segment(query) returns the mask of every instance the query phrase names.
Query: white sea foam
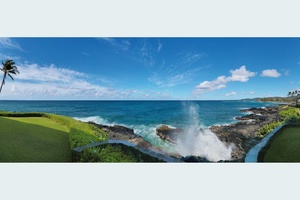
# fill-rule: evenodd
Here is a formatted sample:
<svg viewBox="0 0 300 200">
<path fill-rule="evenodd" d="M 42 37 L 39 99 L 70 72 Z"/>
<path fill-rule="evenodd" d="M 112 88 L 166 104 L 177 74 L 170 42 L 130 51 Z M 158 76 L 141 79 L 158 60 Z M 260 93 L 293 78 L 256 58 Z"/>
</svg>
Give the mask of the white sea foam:
<svg viewBox="0 0 300 200">
<path fill-rule="evenodd" d="M 195 156 L 202 156 L 206 157 L 209 161 L 230 160 L 231 158 L 231 154 L 233 145 L 228 147 L 218 139 L 218 137 L 211 131 L 207 128 L 203 127 L 199 122 L 199 108 L 195 103 L 189 102 L 184 104 L 183 108 L 187 111 L 189 122 L 188 128 L 185 128 L 183 133 L 181 137 L 177 138 L 176 144 L 176 149 L 178 153 L 184 156 L 194 155 Z"/>
<path fill-rule="evenodd" d="M 157 146 L 163 148 L 168 151 L 171 151 L 172 149 L 171 145 L 170 143 L 163 140 L 156 134 L 156 128 L 160 126 L 161 125 L 130 125 L 119 123 L 113 123 L 99 116 L 91 116 L 89 117 L 74 117 L 74 119 L 84 122 L 96 122 L 94 123 L 105 125 L 112 126 L 117 124 L 123 126 L 133 129 L 135 134 L 140 136 L 144 138 L 144 139 L 148 141 L 155 146 Z"/>
<path fill-rule="evenodd" d="M 127 125 L 127 127 L 134 129 L 134 133 L 142 137 L 146 140 L 148 141 L 155 146 L 163 148 L 168 151 L 171 151 L 172 149 L 172 145 L 168 142 L 161 139 L 156 133 L 156 128 L 157 128 L 161 125 Z M 124 126 L 126 126 L 125 124 Z"/>
<path fill-rule="evenodd" d="M 92 116 L 88 117 L 74 117 L 74 119 L 84 122 L 94 122 L 98 124 L 107 125 L 114 125 L 114 124 L 105 119 L 100 117 L 101 116 Z"/>
<path fill-rule="evenodd" d="M 255 114 L 251 111 L 246 111 L 248 112 L 243 112 L 243 114 L 248 115 Z"/>
</svg>

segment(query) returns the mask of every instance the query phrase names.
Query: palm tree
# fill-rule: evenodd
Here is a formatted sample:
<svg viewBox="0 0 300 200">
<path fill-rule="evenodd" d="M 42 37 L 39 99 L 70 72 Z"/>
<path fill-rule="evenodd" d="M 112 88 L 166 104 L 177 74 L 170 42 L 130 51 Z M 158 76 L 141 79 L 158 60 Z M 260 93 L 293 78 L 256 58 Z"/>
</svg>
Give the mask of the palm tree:
<svg viewBox="0 0 300 200">
<path fill-rule="evenodd" d="M 298 90 L 293 90 L 295 91 L 288 92 L 288 96 L 292 97 L 294 99 L 296 107 L 297 105 L 298 99 L 300 95 L 300 91 Z"/>
<path fill-rule="evenodd" d="M 13 81 L 14 79 L 11 74 L 13 74 L 17 75 L 19 72 L 16 66 L 14 66 L 15 62 L 13 60 L 9 59 L 7 59 L 6 62 L 1 61 L 3 62 L 2 63 L 3 67 L 1 68 L 1 71 L 5 72 L 4 73 L 2 83 L 0 89 L 0 93 L 1 93 L 3 85 L 5 84 L 5 81 L 7 74 Z"/>
</svg>

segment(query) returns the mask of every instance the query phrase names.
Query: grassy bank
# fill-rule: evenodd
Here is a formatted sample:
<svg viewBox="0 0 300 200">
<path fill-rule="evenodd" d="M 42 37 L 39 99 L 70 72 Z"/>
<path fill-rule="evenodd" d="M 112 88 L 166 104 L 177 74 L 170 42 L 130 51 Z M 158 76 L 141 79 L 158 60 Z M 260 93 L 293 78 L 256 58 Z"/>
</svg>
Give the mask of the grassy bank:
<svg viewBox="0 0 300 200">
<path fill-rule="evenodd" d="M 86 145 L 93 142 L 100 142 L 108 139 L 108 134 L 93 125 L 78 121 L 69 117 L 45 113 L 22 113 L 0 112 L 0 162 L 162 162 L 162 161 L 147 155 L 131 147 L 128 147 L 124 145 L 105 145 L 98 147 L 89 148 L 80 153 L 72 151 L 73 148 Z"/>
<path fill-rule="evenodd" d="M 23 118 L 17 117 L 0 117 L 0 161 L 3 162 L 71 162 L 71 153 L 69 141 L 68 130 L 66 127 L 60 125 L 49 119 L 38 117 Z"/>
<path fill-rule="evenodd" d="M 26 113 L 4 112 L 0 112 L 0 153 L 1 151 L 0 161 L 5 162 L 72 162 L 72 149 L 75 147 L 86 145 L 92 142 L 100 142 L 109 138 L 106 133 L 92 125 L 78 121 L 69 117 L 45 113 Z"/>
<path fill-rule="evenodd" d="M 300 127 L 288 127 L 283 130 L 281 134 L 276 137 L 267 150 L 264 156 L 264 162 L 300 162 L 300 153 L 299 155 L 300 149 Z"/>
<path fill-rule="evenodd" d="M 100 142 L 105 140 L 108 139 L 108 135 L 103 131 L 92 125 L 78 121 L 72 118 L 64 116 L 46 113 L 26 113 L 4 112 L 0 112 L 0 116 L 5 117 L 7 117 L 12 118 L 10 117 L 28 118 L 37 117 L 50 119 L 58 124 L 67 128 L 69 133 L 70 147 L 72 149 L 76 147 L 81 146 L 88 144 L 92 142 Z"/>
<path fill-rule="evenodd" d="M 165 162 L 161 160 L 143 153 L 140 151 L 132 147 L 127 146 L 122 144 L 105 144 L 107 145 L 103 145 L 86 149 L 79 153 L 77 153 L 78 157 L 76 161 L 83 162 Z"/>
</svg>

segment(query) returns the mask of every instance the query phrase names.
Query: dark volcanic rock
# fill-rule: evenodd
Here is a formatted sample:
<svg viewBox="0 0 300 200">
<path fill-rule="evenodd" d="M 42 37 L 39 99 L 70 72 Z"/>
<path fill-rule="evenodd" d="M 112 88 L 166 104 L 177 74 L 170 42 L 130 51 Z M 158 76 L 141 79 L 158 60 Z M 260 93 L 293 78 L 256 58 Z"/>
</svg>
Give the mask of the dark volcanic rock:
<svg viewBox="0 0 300 200">
<path fill-rule="evenodd" d="M 162 125 L 162 126 L 156 129 L 156 133 L 160 138 L 168 141 L 172 143 L 176 143 L 176 141 L 177 137 L 181 134 L 183 130 L 179 128 L 170 128 L 170 127 L 166 125 Z"/>
<path fill-rule="evenodd" d="M 147 141 L 142 137 L 134 134 L 134 130 L 123 126 L 117 125 L 111 126 L 103 125 L 92 122 L 89 122 L 87 123 L 92 124 L 99 128 L 107 133 L 110 139 L 120 140 L 124 140 L 132 143 L 135 144 L 140 147 L 144 148 L 148 148 L 157 149 L 157 148 L 153 146 L 150 142 Z"/>
<path fill-rule="evenodd" d="M 180 159 L 184 162 L 210 162 L 209 160 L 204 157 L 194 156 L 185 156 L 187 157 L 183 157 Z"/>
<path fill-rule="evenodd" d="M 235 123 L 237 124 L 232 124 L 224 126 L 211 126 L 210 128 L 218 137 L 221 141 L 228 145 L 231 143 L 235 144 L 236 148 L 232 152 L 232 159 L 241 159 L 245 154 L 247 152 L 261 140 L 256 137 L 256 133 L 261 127 L 274 121 L 283 120 L 278 114 L 278 107 L 271 107 L 269 108 L 253 108 L 242 110 L 240 112 L 252 112 L 253 114 L 235 118 L 242 121 Z"/>
</svg>

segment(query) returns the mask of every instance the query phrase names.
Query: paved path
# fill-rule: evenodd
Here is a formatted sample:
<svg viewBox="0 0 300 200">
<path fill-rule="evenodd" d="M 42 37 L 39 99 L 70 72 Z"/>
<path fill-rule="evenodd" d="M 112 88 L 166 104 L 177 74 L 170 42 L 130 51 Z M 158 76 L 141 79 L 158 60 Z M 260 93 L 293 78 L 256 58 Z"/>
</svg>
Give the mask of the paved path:
<svg viewBox="0 0 300 200">
<path fill-rule="evenodd" d="M 183 162 L 179 159 L 178 159 L 165 155 L 164 154 L 164 153 L 157 150 L 158 151 L 155 151 L 138 147 L 136 144 L 131 143 L 127 141 L 121 140 L 114 140 L 110 139 L 102 142 L 97 142 L 88 144 L 88 145 L 77 147 L 72 150 L 79 152 L 80 152 L 84 149 L 107 144 L 121 144 L 132 147 L 144 153 L 153 157 L 155 157 L 166 162 Z"/>
<path fill-rule="evenodd" d="M 258 156 L 258 155 L 260 151 L 274 135 L 280 128 L 286 124 L 283 124 L 277 127 L 264 138 L 262 139 L 260 143 L 259 143 L 251 149 L 250 149 L 246 155 L 245 160 L 245 162 L 257 162 Z"/>
</svg>

